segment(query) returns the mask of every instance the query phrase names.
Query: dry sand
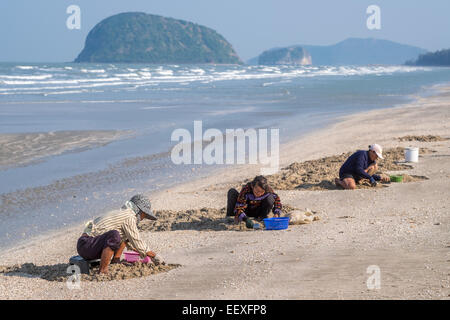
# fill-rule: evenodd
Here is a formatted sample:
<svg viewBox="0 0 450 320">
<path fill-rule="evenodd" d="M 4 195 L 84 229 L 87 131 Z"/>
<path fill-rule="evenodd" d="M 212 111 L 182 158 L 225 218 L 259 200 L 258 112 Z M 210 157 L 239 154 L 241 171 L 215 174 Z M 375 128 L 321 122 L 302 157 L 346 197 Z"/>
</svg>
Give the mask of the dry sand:
<svg viewBox="0 0 450 320">
<path fill-rule="evenodd" d="M 113 141 L 130 135 L 132 132 L 123 131 L 107 130 L 99 131 L 87 130 L 85 131 L 61 131 L 38 133 L 0 134 L 0 168 L 6 168 L 14 166 L 20 166 L 29 164 L 41 160 L 46 157 L 58 155 L 67 152 L 75 152 L 105 145 Z"/>
<path fill-rule="evenodd" d="M 282 146 L 281 167 L 288 167 L 295 162 L 294 171 L 301 179 L 306 161 L 321 159 L 307 164 L 313 167 L 328 157 L 330 165 L 340 154 L 366 148 L 371 143 L 380 143 L 386 150 L 413 145 L 424 149 L 419 162 L 408 167 L 387 166 L 380 170 L 386 173 L 396 173 L 427 177 L 429 179 L 407 183 L 393 183 L 384 188 L 359 189 L 351 191 L 296 188 L 305 182 L 294 182 L 284 190 L 277 190 L 283 203 L 293 208 L 308 209 L 319 212 L 320 220 L 310 224 L 290 226 L 288 230 L 240 232 L 221 227 L 220 216 L 226 203 L 226 193 L 229 187 L 238 187 L 244 181 L 259 173 L 259 166 L 234 166 L 210 176 L 151 195 L 155 209 L 164 217 L 162 225 L 149 227 L 141 233 L 154 250 L 161 253 L 169 263 L 182 265 L 172 270 L 143 277 L 112 281 L 81 281 L 81 289 L 69 290 L 65 283 L 14 273 L 0 273 L 0 299 L 254 299 L 450 299 L 450 220 L 449 216 L 450 200 L 447 195 L 450 185 L 450 141 L 399 141 L 398 137 L 435 135 L 445 138 L 450 137 L 450 111 L 449 88 L 442 88 L 443 95 L 418 99 L 414 103 L 389 109 L 366 112 L 346 117 L 337 123 Z M 0 265 L 9 266 L 32 263 L 36 266 L 66 264 L 69 257 L 75 254 L 75 243 L 82 229 L 81 225 L 42 236 L 0 253 Z M 371 290 L 367 286 L 367 268 L 373 265 L 380 267 L 381 289 Z M 315 184 L 320 183 L 325 176 L 318 176 Z M 334 175 L 331 170 L 326 177 Z M 282 177 L 282 171 L 275 177 Z"/>
</svg>

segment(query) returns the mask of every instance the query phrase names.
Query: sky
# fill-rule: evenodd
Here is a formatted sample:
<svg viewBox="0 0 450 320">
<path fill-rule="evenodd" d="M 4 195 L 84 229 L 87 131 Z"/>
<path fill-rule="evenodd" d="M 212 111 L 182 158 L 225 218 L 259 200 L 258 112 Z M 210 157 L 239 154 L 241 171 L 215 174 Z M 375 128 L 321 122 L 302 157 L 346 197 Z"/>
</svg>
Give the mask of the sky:
<svg viewBox="0 0 450 320">
<path fill-rule="evenodd" d="M 25 0 L 0 0 L 0 61 L 17 62 L 66 62 L 73 61 L 82 49 L 88 32 L 102 19 L 121 12 L 137 11 L 190 21 L 212 28 L 224 36 L 233 46 L 239 56 L 245 61 L 258 55 L 266 49 L 300 44 L 321 45 L 330 45 L 351 37 L 355 37 L 384 39 L 420 47 L 432 51 L 450 47 L 450 0 L 444 0 L 314 0 L 221 0 Z M 379 5 L 381 12 L 381 30 L 368 30 L 366 23 L 369 16 L 366 12 L 368 5 Z M 69 16 L 66 11 L 70 5 L 79 5 L 81 12 L 81 29 L 67 29 L 66 21 Z"/>
</svg>

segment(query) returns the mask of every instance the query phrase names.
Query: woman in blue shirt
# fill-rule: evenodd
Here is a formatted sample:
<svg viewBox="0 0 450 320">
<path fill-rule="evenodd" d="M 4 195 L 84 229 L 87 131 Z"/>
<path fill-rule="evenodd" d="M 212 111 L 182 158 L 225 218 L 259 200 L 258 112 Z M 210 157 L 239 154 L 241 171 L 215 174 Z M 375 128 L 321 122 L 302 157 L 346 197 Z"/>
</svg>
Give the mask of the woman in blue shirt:
<svg viewBox="0 0 450 320">
<path fill-rule="evenodd" d="M 377 159 L 383 159 L 382 154 L 382 148 L 377 143 L 369 146 L 369 151 L 360 150 L 351 155 L 344 163 L 340 169 L 339 174 L 339 179 L 335 179 L 336 185 L 344 188 L 345 189 L 356 189 L 356 184 L 362 179 L 368 179 L 372 186 L 376 186 L 378 181 L 384 181 L 387 179 L 382 179 L 380 176 L 375 174 L 378 170 L 378 166 L 376 162 Z"/>
</svg>

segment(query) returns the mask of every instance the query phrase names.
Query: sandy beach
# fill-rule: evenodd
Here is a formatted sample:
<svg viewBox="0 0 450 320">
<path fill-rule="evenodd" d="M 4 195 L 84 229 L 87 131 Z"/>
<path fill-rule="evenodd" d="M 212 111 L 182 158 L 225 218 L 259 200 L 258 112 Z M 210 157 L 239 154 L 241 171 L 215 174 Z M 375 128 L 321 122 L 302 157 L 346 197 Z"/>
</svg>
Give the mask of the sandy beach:
<svg viewBox="0 0 450 320">
<path fill-rule="evenodd" d="M 154 251 L 161 253 L 169 263 L 181 265 L 171 270 L 125 280 L 103 281 L 81 281 L 81 289 L 69 289 L 64 281 L 51 281 L 24 273 L 0 272 L 0 299 L 450 299 L 450 200 L 447 195 L 450 185 L 450 87 L 441 87 L 437 96 L 419 97 L 412 103 L 391 108 L 360 113 L 342 118 L 336 123 L 301 137 L 281 146 L 280 164 L 282 168 L 307 161 L 337 156 L 360 149 L 366 149 L 369 144 L 377 143 L 388 149 L 411 146 L 423 148 L 420 161 L 407 168 L 387 168 L 385 172 L 398 172 L 425 178 L 407 183 L 393 183 L 377 188 L 360 188 L 351 192 L 329 188 L 301 188 L 295 183 L 276 189 L 284 205 L 293 208 L 312 210 L 319 220 L 308 224 L 294 225 L 283 231 L 242 231 L 218 227 L 224 222 L 215 223 L 226 204 L 226 192 L 231 187 L 236 187 L 259 173 L 259 167 L 247 165 L 229 167 L 213 175 L 171 188 L 151 195 L 153 207 L 171 221 L 167 210 L 180 213 L 193 209 L 196 220 L 208 219 L 207 212 L 216 212 L 209 220 L 210 225 L 181 217 L 184 226 L 155 230 L 150 227 L 144 229 L 142 234 Z M 76 241 L 82 230 L 82 224 L 31 239 L 0 253 L 0 266 L 10 267 L 17 264 L 32 263 L 38 266 L 54 266 L 67 263 L 69 258 L 76 254 Z M 368 266 L 377 266 L 380 271 L 380 289 L 371 289 L 367 287 Z M 420 139 L 429 134 L 442 139 Z"/>
</svg>

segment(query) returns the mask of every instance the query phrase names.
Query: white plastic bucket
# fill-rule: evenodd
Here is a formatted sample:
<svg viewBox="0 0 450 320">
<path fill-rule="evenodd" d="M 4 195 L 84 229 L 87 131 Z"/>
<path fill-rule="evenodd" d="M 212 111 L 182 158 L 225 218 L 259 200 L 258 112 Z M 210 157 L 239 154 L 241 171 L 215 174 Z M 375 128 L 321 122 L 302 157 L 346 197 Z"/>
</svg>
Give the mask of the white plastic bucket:
<svg viewBox="0 0 450 320">
<path fill-rule="evenodd" d="M 409 148 L 405 148 L 405 161 L 408 162 L 418 162 L 419 160 L 419 148 L 413 147 L 407 147 Z"/>
</svg>

